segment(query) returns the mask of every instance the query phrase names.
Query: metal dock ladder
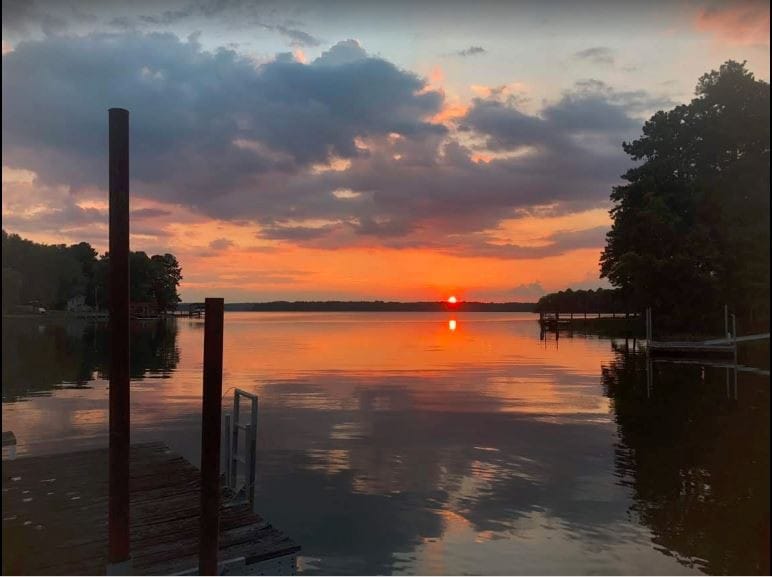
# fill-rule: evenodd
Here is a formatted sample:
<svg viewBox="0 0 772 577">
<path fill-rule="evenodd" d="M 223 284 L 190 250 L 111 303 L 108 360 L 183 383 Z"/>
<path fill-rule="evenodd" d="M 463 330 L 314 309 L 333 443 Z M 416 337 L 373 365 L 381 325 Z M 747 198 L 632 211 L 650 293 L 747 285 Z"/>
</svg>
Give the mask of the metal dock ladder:
<svg viewBox="0 0 772 577">
<path fill-rule="evenodd" d="M 225 485 L 237 495 L 243 491 L 246 495 L 251 506 L 254 506 L 255 481 L 256 477 L 256 447 L 258 400 L 257 395 L 235 388 L 232 413 L 225 415 L 225 428 L 224 435 L 226 463 L 225 470 Z M 250 402 L 249 422 L 241 422 L 241 410 L 242 398 Z M 239 464 L 244 466 L 244 484 L 239 485 Z M 244 431 L 244 439 L 243 448 L 240 442 L 240 431 Z"/>
</svg>

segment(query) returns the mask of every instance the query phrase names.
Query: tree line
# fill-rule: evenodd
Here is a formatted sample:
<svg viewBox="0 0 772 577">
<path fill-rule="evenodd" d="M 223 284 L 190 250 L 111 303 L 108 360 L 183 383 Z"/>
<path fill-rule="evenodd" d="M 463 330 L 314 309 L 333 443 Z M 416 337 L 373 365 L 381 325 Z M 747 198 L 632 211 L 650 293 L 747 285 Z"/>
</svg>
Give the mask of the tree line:
<svg viewBox="0 0 772 577">
<path fill-rule="evenodd" d="M 96 310 L 106 309 L 109 303 L 108 277 L 109 253 L 101 255 L 88 243 L 47 245 L 34 242 L 2 230 L 2 311 L 7 312 L 21 304 L 33 304 L 49 309 L 63 310 L 71 299 L 82 300 L 82 304 Z M 182 278 L 181 268 L 175 256 L 169 253 L 149 256 L 144 252 L 130 252 L 130 300 L 135 303 L 151 303 L 160 311 L 173 310 L 180 301 L 177 289 Z"/>
<path fill-rule="evenodd" d="M 569 289 L 545 295 L 541 297 L 536 305 L 536 312 L 555 313 L 621 313 L 636 312 L 626 301 L 620 290 L 599 288 L 594 290 L 573 290 Z"/>
<path fill-rule="evenodd" d="M 637 312 L 651 306 L 661 326 L 677 329 L 714 329 L 726 303 L 746 330 L 769 327 L 770 199 L 770 86 L 747 70 L 746 65 L 731 60 L 699 78 L 692 102 L 655 114 L 643 125 L 641 137 L 621 146 L 636 164 L 622 176 L 626 183 L 613 188 L 611 216 L 613 223 L 600 259 L 600 275 L 616 288 L 620 301 Z M 581 291 L 574 291 L 574 295 L 550 296 L 546 301 L 573 301 Z"/>
</svg>

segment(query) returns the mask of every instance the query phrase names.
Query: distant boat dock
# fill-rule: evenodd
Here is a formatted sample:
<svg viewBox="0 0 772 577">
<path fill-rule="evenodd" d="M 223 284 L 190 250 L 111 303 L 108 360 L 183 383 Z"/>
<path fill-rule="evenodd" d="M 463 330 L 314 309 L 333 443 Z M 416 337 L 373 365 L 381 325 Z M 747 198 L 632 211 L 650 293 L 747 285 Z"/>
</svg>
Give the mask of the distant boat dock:
<svg viewBox="0 0 772 577">
<path fill-rule="evenodd" d="M 620 312 L 583 312 L 579 313 L 543 312 L 539 312 L 539 322 L 543 330 L 550 331 L 556 331 L 560 329 L 571 329 L 586 323 L 601 319 L 636 320 L 641 317 L 640 313 L 634 312 L 618 313 Z"/>
<path fill-rule="evenodd" d="M 205 313 L 205 307 L 203 303 L 193 303 L 187 305 L 183 308 L 172 311 L 165 313 L 169 316 L 181 317 L 202 318 Z"/>
</svg>

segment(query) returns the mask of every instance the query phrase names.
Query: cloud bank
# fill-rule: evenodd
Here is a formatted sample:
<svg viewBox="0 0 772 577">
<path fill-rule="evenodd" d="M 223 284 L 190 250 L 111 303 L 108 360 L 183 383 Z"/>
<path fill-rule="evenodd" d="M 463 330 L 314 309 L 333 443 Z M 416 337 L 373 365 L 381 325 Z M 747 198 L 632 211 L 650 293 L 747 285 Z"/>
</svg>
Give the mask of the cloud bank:
<svg viewBox="0 0 772 577">
<path fill-rule="evenodd" d="M 536 113 L 528 113 L 496 91 L 472 101 L 464 114 L 441 123 L 436 119 L 446 103 L 444 93 L 419 76 L 367 52 L 355 39 L 339 41 L 310 63 L 299 62 L 289 53 L 260 64 L 232 50 L 205 51 L 194 37 L 182 41 L 173 34 L 128 32 L 54 37 L 20 43 L 3 56 L 3 166 L 32 171 L 40 188 L 67 190 L 65 205 L 48 224 L 52 212 L 28 213 L 11 210 L 7 217 L 46 227 L 78 211 L 76 201 L 106 189 L 106 110 L 117 105 L 131 110 L 132 190 L 136 196 L 182 207 L 212 218 L 252 223 L 258 237 L 324 248 L 353 246 L 426 247 L 467 255 L 517 259 L 550 255 L 585 246 L 602 246 L 602 230 L 576 231 L 554 234 L 537 247 L 497 241 L 494 234 L 504 220 L 545 210 L 557 214 L 605 205 L 610 188 L 629 165 L 619 145 L 639 131 L 641 114 L 664 103 L 643 92 L 619 92 L 596 80 L 583 81 Z M 95 209 L 76 217 L 102 219 L 105 213 Z M 475 54 L 485 50 L 474 45 L 463 52 Z M 212 249 L 228 248 L 219 241 Z M 295 35 L 298 42 L 313 40 Z"/>
</svg>

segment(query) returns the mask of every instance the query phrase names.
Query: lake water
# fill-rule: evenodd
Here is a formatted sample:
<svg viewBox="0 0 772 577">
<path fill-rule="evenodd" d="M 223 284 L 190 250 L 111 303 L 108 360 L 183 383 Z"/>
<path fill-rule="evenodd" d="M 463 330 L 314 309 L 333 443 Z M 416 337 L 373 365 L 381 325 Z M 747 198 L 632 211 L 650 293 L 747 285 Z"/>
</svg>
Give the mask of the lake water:
<svg viewBox="0 0 772 577">
<path fill-rule="evenodd" d="M 303 546 L 298 570 L 313 574 L 449 573 L 454 574 L 604 574 L 769 573 L 769 377 L 740 372 L 737 379 L 725 368 L 655 363 L 648 385 L 646 361 L 629 342 L 577 335 L 541 338 L 536 318 L 529 314 L 341 313 L 225 313 L 224 403 L 232 399 L 231 386 L 260 395 L 256 510 Z M 48 323 L 3 320 L 3 430 L 15 432 L 20 457 L 107 445 L 107 335 L 104 326 L 84 322 Z M 135 324 L 132 336 L 132 441 L 161 440 L 197 465 L 199 459 L 203 320 L 183 319 Z"/>
</svg>

